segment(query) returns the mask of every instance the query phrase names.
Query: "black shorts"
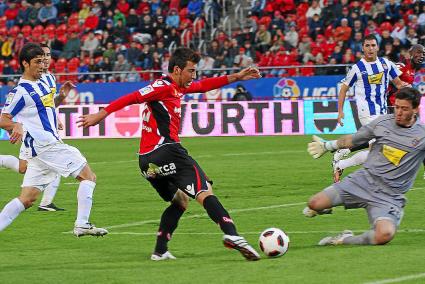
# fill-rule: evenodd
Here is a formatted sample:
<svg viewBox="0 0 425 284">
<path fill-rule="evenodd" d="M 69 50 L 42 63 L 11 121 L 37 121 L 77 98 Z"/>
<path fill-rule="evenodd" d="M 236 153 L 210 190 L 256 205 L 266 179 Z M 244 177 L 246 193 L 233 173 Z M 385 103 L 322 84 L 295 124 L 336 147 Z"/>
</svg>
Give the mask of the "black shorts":
<svg viewBox="0 0 425 284">
<path fill-rule="evenodd" d="M 171 201 L 179 188 L 190 197 L 195 198 L 199 192 L 208 190 L 208 183 L 212 183 L 198 164 L 179 143 L 175 143 L 162 146 L 152 152 L 139 156 L 139 166 L 142 174 L 151 184 L 165 201 Z"/>
</svg>

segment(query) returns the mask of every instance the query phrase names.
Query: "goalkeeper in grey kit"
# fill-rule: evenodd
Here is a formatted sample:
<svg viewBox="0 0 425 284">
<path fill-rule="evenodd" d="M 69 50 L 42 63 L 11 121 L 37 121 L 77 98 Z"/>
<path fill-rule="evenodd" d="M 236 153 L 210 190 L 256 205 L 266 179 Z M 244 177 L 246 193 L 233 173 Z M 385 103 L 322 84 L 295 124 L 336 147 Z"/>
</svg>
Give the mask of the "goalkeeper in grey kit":
<svg viewBox="0 0 425 284">
<path fill-rule="evenodd" d="M 360 145 L 372 139 L 376 139 L 372 146 L 371 150 L 366 162 L 362 168 L 350 174 L 340 182 L 334 184 L 309 198 L 308 207 L 316 214 L 311 214 L 310 217 L 320 214 L 325 210 L 337 206 L 343 206 L 347 209 L 358 208 L 365 208 L 367 212 L 371 229 L 358 236 L 347 230 L 336 236 L 324 237 L 318 245 L 384 245 L 392 240 L 403 217 L 403 209 L 406 203 L 404 195 L 413 185 L 415 178 L 425 156 L 425 125 L 420 122 L 418 117 L 421 94 L 415 88 L 403 88 L 396 93 L 395 108 L 395 113 L 382 116 L 362 127 L 355 134 L 342 136 L 337 140 L 329 141 L 323 140 L 313 135 L 313 142 L 308 144 L 308 151 L 315 159 L 320 157 L 328 151 Z"/>
</svg>

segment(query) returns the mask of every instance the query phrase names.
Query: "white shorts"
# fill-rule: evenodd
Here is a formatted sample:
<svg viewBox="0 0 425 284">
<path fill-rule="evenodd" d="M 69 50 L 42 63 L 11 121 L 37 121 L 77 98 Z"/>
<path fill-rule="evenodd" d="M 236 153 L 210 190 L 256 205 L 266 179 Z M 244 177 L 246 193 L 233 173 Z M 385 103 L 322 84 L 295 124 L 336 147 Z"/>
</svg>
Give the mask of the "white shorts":
<svg viewBox="0 0 425 284">
<path fill-rule="evenodd" d="M 58 142 L 47 149 L 35 157 L 29 158 L 27 170 L 24 176 L 22 187 L 35 187 L 43 191 L 47 185 L 57 178 L 58 174 L 64 177 L 72 176 L 72 177 L 76 178 L 87 164 L 86 158 L 82 155 L 78 149 L 69 145 Z"/>
<path fill-rule="evenodd" d="M 373 116 L 359 117 L 360 122 L 362 125 L 363 126 L 370 123 L 371 122 L 380 116 L 381 115 L 371 115 Z"/>
</svg>

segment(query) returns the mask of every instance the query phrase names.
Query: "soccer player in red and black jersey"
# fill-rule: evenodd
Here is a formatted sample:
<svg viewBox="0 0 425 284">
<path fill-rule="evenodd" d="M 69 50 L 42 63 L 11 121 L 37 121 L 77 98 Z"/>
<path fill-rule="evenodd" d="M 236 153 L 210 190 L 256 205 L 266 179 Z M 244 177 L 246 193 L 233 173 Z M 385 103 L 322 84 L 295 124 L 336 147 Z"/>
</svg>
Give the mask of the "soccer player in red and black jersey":
<svg viewBox="0 0 425 284">
<path fill-rule="evenodd" d="M 425 58 L 425 47 L 420 44 L 414 44 L 409 50 L 410 58 L 399 63 L 396 64 L 402 73 L 399 78 L 404 82 L 408 83 L 413 86 L 413 84 L 416 72 L 421 69 L 422 64 Z M 388 101 L 388 112 L 393 114 L 394 110 L 395 93 L 398 91 L 397 90 L 394 85 L 390 84 L 387 97 Z"/>
<path fill-rule="evenodd" d="M 425 47 L 420 44 L 414 44 L 409 50 L 410 59 L 403 61 L 405 62 L 396 63 L 402 73 L 400 76 L 401 80 L 412 85 L 415 77 L 415 73 L 420 70 L 424 61 L 425 57 Z M 395 96 L 397 89 L 391 83 L 390 85 L 387 98 L 388 100 L 388 113 L 394 113 L 394 106 Z M 425 169 L 425 159 L 423 162 Z M 425 172 L 423 177 L 425 180 Z"/>
<path fill-rule="evenodd" d="M 143 176 L 151 183 L 163 200 L 171 203 L 165 210 L 162 215 L 157 236 L 157 240 L 154 252 L 151 257 L 152 260 L 162 260 L 175 258 L 168 250 L 168 242 L 177 226 L 180 218 L 188 206 L 189 198 L 193 198 L 204 207 L 210 218 L 219 225 L 224 234 L 223 242 L 225 246 L 240 251 L 247 260 L 257 260 L 261 257 L 247 242 L 243 237 L 239 236 L 233 221 L 216 196 L 212 192 L 212 183 L 198 164 L 181 145 L 178 133 L 180 125 L 181 107 L 181 98 L 184 94 L 204 92 L 219 88 L 233 82 L 260 78 L 259 70 L 252 68 L 247 68 L 233 74 L 214 78 L 209 78 L 196 82 L 196 64 L 200 61 L 200 56 L 189 48 L 177 48 L 170 59 L 168 70 L 170 74 L 155 81 L 146 87 L 115 100 L 105 108 L 97 113 L 82 116 L 78 122 L 80 127 L 87 127 L 95 125 L 112 113 L 132 104 L 146 103 L 142 115 L 142 133 L 139 152 L 139 166 Z"/>
</svg>

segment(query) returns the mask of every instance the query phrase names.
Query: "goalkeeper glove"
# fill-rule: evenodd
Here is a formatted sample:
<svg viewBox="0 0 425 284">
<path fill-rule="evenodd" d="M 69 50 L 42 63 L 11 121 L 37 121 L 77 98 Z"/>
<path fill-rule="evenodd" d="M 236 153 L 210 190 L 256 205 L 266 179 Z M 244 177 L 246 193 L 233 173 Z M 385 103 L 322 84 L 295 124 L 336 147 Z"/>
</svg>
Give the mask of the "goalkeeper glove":
<svg viewBox="0 0 425 284">
<path fill-rule="evenodd" d="M 315 159 L 319 158 L 328 151 L 333 151 L 337 149 L 338 149 L 336 140 L 328 141 L 321 138 L 315 135 L 312 136 L 313 141 L 309 143 L 308 144 L 307 152 Z"/>
</svg>

